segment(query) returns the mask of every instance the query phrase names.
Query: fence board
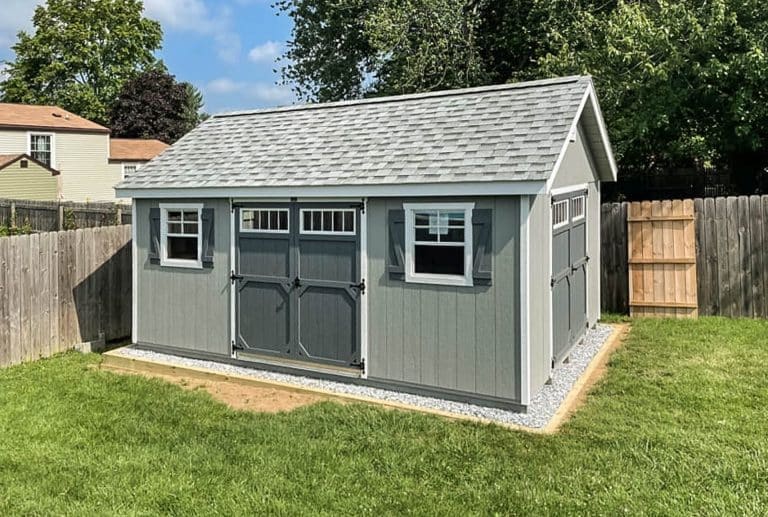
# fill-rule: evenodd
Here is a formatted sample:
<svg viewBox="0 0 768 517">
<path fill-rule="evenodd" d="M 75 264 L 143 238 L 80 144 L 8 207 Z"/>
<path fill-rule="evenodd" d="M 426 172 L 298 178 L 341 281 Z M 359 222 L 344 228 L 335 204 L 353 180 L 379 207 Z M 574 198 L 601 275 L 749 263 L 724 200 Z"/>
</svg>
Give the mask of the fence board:
<svg viewBox="0 0 768 517">
<path fill-rule="evenodd" d="M 28 226 L 35 232 L 59 231 L 58 230 L 130 224 L 132 219 L 131 206 L 123 203 L 79 203 L 59 201 L 38 201 L 7 199 L 0 199 L 0 226 L 11 226 L 14 220 L 17 226 Z"/>
<path fill-rule="evenodd" d="M 130 315 L 123 314 L 131 308 L 130 226 L 117 226 L 26 235 L 0 238 L 0 366 L 14 364 L 59 352 L 88 341 L 119 339 L 130 335 Z"/>
</svg>

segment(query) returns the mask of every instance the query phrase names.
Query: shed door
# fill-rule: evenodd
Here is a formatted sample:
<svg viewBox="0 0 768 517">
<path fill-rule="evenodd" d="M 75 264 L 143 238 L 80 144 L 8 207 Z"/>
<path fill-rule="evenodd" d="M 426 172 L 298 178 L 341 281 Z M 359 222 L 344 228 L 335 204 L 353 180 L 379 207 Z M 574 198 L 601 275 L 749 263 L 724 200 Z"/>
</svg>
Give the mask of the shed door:
<svg viewBox="0 0 768 517">
<path fill-rule="evenodd" d="M 586 251 L 586 191 L 580 191 L 553 197 L 552 210 L 553 238 L 552 245 L 552 294 L 553 308 L 553 362 L 559 362 L 566 356 L 572 346 L 582 338 L 587 326 L 586 303 L 586 269 L 588 258 Z"/>
<path fill-rule="evenodd" d="M 341 366 L 360 365 L 360 297 L 365 290 L 360 278 L 359 227 L 359 208 L 348 204 L 286 204 L 245 205 L 238 207 L 235 214 L 237 227 L 236 271 L 233 277 L 237 288 L 235 302 L 237 335 L 236 348 L 252 353 L 319 362 Z"/>
</svg>

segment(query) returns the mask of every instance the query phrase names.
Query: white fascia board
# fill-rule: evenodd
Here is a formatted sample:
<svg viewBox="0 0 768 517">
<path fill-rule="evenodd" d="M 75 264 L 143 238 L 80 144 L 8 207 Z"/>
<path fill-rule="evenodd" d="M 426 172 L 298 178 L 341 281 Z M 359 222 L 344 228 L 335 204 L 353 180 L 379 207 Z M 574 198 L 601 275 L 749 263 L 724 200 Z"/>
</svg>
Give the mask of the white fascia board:
<svg viewBox="0 0 768 517">
<path fill-rule="evenodd" d="M 353 197 L 357 198 L 392 197 L 401 198 L 405 197 L 462 196 L 534 195 L 544 191 L 547 182 L 541 180 L 523 180 L 519 181 L 500 181 L 453 183 L 411 184 L 354 186 L 332 185 L 325 186 L 247 187 L 243 188 L 225 187 L 179 188 L 153 188 L 139 189 L 119 188 L 115 190 L 118 198 L 172 198 L 177 199 L 200 198 L 248 198 L 263 199 L 300 197 L 305 198 L 334 198 Z"/>
</svg>

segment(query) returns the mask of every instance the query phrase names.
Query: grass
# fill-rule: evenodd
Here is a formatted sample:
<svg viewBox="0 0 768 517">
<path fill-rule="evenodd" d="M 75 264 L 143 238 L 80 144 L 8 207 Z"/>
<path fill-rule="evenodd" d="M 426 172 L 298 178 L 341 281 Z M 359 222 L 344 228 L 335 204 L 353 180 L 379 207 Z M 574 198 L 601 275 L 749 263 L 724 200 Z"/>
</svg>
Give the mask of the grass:
<svg viewBox="0 0 768 517">
<path fill-rule="evenodd" d="M 764 515 L 768 510 L 768 322 L 703 318 L 699 320 L 637 321 L 625 346 L 614 355 L 606 377 L 559 435 L 542 436 L 359 405 L 319 404 L 286 414 L 268 415 L 232 411 L 201 392 L 191 392 L 160 381 L 111 374 L 89 368 L 99 357 L 70 354 L 0 371 L 0 515 L 27 514 L 235 515 L 242 514 L 516 514 L 525 515 L 596 514 L 711 514 Z"/>
</svg>

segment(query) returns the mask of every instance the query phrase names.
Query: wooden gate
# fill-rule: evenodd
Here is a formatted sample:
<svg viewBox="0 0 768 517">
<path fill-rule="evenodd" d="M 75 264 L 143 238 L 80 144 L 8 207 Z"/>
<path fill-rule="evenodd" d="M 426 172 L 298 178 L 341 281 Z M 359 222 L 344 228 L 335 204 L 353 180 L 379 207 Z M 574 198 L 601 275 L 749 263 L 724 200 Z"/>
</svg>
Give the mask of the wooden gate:
<svg viewBox="0 0 768 517">
<path fill-rule="evenodd" d="M 692 200 L 630 202 L 627 218 L 629 237 L 629 303 L 631 316 L 698 317 L 695 239 L 695 226 L 694 205 Z"/>
</svg>

